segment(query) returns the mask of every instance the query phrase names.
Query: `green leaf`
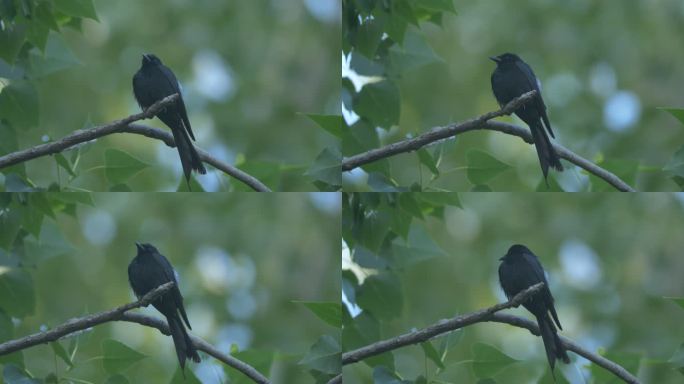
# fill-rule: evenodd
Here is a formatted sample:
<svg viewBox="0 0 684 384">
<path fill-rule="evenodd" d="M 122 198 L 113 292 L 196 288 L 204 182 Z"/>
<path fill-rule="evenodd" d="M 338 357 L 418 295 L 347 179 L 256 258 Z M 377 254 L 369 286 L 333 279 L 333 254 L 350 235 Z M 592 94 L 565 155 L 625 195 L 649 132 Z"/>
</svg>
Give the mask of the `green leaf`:
<svg viewBox="0 0 684 384">
<path fill-rule="evenodd" d="M 629 372 L 637 372 L 641 361 L 641 357 L 640 354 L 619 352 L 611 352 L 605 353 L 605 351 L 599 350 L 599 353 L 603 356 L 621 366 Z M 622 383 L 622 381 L 609 371 L 593 363 L 592 362 L 590 369 L 594 382 L 604 384 Z"/>
<path fill-rule="evenodd" d="M 450 12 L 456 14 L 456 10 L 453 4 L 453 0 L 415 0 L 415 4 L 416 6 L 435 11 L 446 12 Z"/>
<path fill-rule="evenodd" d="M 549 176 L 546 182 L 542 176 L 535 190 L 537 192 L 564 192 L 564 191 L 557 181 L 554 176 Z"/>
<path fill-rule="evenodd" d="M 26 254 L 30 256 L 30 260 L 36 262 L 55 257 L 71 253 L 74 249 L 71 243 L 65 238 L 60 229 L 54 221 L 45 221 L 41 228 L 40 235 L 36 238 L 32 237 L 25 239 L 24 243 Z"/>
<path fill-rule="evenodd" d="M 254 161 L 246 161 L 243 156 L 238 156 L 238 160 L 236 162 L 236 166 L 240 169 L 256 178 L 273 190 L 277 190 L 277 186 L 281 175 L 281 166 L 278 164 L 268 162 Z M 242 191 L 253 192 L 252 188 L 241 182 L 231 178 L 231 184 L 235 191 Z"/>
<path fill-rule="evenodd" d="M 447 205 L 462 208 L 458 193 L 454 192 L 424 192 L 417 195 L 423 202 L 430 204 L 434 206 L 442 206 Z"/>
<path fill-rule="evenodd" d="M 98 20 L 97 16 L 92 0 L 59 0 L 55 1 L 55 5 L 58 10 L 70 16 L 78 17 L 83 18 L 89 18 L 94 20 Z"/>
<path fill-rule="evenodd" d="M 374 368 L 373 373 L 373 384 L 407 384 L 411 382 L 405 381 L 396 373 L 384 366 L 379 366 Z"/>
<path fill-rule="evenodd" d="M 33 314 L 35 307 L 35 294 L 33 281 L 31 276 L 25 269 L 4 266 L 0 266 L 0 291 L 3 292 L 0 296 L 0 308 L 13 317 L 22 318 Z"/>
<path fill-rule="evenodd" d="M 29 52 L 29 63 L 30 61 L 29 71 L 30 75 L 35 78 L 39 78 L 47 76 L 56 72 L 74 67 L 81 64 L 67 44 L 61 35 L 53 33 L 48 36 L 44 54 L 36 51 Z"/>
<path fill-rule="evenodd" d="M 330 147 L 324 149 L 318 156 L 310 168 L 306 171 L 305 175 L 332 185 L 339 186 L 342 184 L 342 172 L 341 167 L 342 159 L 342 155 L 338 148 Z"/>
<path fill-rule="evenodd" d="M 441 340 L 439 348 L 439 355 L 441 361 L 445 361 L 447 355 L 450 350 L 459 343 L 462 338 L 464 333 L 462 329 L 458 329 L 453 331 L 452 331 L 445 335 L 441 337 Z"/>
<path fill-rule="evenodd" d="M 102 361 L 105 371 L 109 374 L 113 374 L 121 372 L 125 370 L 137 362 L 148 356 L 146 356 L 118 341 L 111 339 L 107 339 L 102 342 L 103 357 Z"/>
<path fill-rule="evenodd" d="M 441 370 L 445 368 L 443 361 L 430 341 L 427 341 L 420 344 L 425 356 L 435 363 Z"/>
<path fill-rule="evenodd" d="M 684 309 L 684 298 L 678 297 L 664 297 L 664 298 L 672 301 Z"/>
<path fill-rule="evenodd" d="M 124 376 L 120 374 L 114 374 L 116 375 L 109 376 L 106 380 L 104 384 L 128 384 L 130 383 L 128 379 Z"/>
<path fill-rule="evenodd" d="M 399 202 L 399 207 L 406 212 L 417 218 L 423 218 L 423 213 L 416 199 L 417 199 L 419 194 L 415 193 L 401 193 L 398 200 Z"/>
<path fill-rule="evenodd" d="M 59 166 L 68 172 L 70 176 L 75 177 L 76 177 L 76 173 L 75 173 L 73 168 L 68 159 L 67 159 L 60 153 L 58 153 L 54 155 L 55 160 Z"/>
<path fill-rule="evenodd" d="M 678 120 L 683 124 L 684 124 L 684 109 L 672 108 L 658 108 L 658 109 L 666 111 L 676 118 Z"/>
<path fill-rule="evenodd" d="M 634 185 L 639 166 L 638 162 L 626 160 L 606 160 L 599 163 L 598 165 L 605 169 L 609 170 L 629 185 Z M 615 188 L 604 180 L 592 174 L 589 175 L 591 186 L 591 190 L 594 192 L 608 192 L 615 191 Z"/>
<path fill-rule="evenodd" d="M 360 245 L 355 247 L 352 256 L 355 263 L 361 267 L 365 268 L 382 270 L 386 268 L 388 264 L 387 260 L 381 257 L 375 253 Z"/>
<path fill-rule="evenodd" d="M 9 82 L 11 83 L 0 91 L 0 117 L 4 118 L 10 122 L 15 128 L 28 129 L 38 125 L 39 109 L 38 94 L 33 84 L 24 80 L 17 80 Z"/>
<path fill-rule="evenodd" d="M 400 315 L 403 308 L 403 302 L 401 286 L 401 282 L 395 274 L 386 272 L 382 272 L 376 275 L 373 275 L 365 279 L 363 283 L 357 290 L 357 304 L 362 308 L 370 312 L 380 319 L 385 320 L 390 320 Z"/>
<path fill-rule="evenodd" d="M 678 349 L 668 361 L 668 363 L 672 364 L 680 373 L 684 374 L 684 344 L 683 342 Z"/>
<path fill-rule="evenodd" d="M 512 364 L 518 362 L 518 360 L 514 359 L 492 346 L 488 344 L 478 342 L 473 345 L 473 360 L 472 365 L 475 376 L 479 378 L 485 378 L 495 376 L 502 370 Z"/>
<path fill-rule="evenodd" d="M 0 307 L 0 343 L 13 339 L 14 335 L 14 325 L 9 315 Z M 0 365 L 7 365 L 12 364 L 22 368 L 24 367 L 23 351 L 17 351 L 9 354 L 0 356 Z M 0 266 L 0 275 L 2 274 L 1 270 L 5 267 Z M 0 383 L 2 383 L 2 379 L 0 377 Z"/>
<path fill-rule="evenodd" d="M 674 176 L 684 177 L 684 146 L 681 146 L 675 153 L 670 161 L 662 170 Z"/>
<path fill-rule="evenodd" d="M 511 166 L 500 161 L 487 152 L 477 149 L 471 149 L 466 153 L 467 165 L 467 177 L 471 183 L 476 185 L 485 184 L 503 172 L 511 168 Z"/>
<path fill-rule="evenodd" d="M 176 190 L 178 192 L 203 192 L 205 191 L 195 178 L 191 176 L 189 181 L 188 183 L 184 177 L 180 179 L 179 184 Z"/>
<path fill-rule="evenodd" d="M 179 366 L 177 366 L 174 374 L 169 384 L 203 384 L 196 376 L 192 370 L 188 370 L 184 372 Z"/>
<path fill-rule="evenodd" d="M 383 27 L 382 20 L 376 18 L 374 19 L 367 19 L 360 25 L 356 34 L 356 38 L 355 47 L 357 51 L 369 58 L 373 59 L 381 40 L 383 32 Z"/>
<path fill-rule="evenodd" d="M 303 365 L 312 370 L 328 374 L 335 375 L 341 373 L 341 347 L 338 341 L 330 335 L 322 335 L 312 346 L 306 355 L 298 364 Z"/>
<path fill-rule="evenodd" d="M 302 304 L 321 320 L 334 327 L 340 328 L 342 324 L 341 316 L 341 303 L 337 302 L 324 302 L 302 301 L 293 301 L 296 303 Z"/>
<path fill-rule="evenodd" d="M 27 29 L 26 25 L 20 24 L 13 27 L 15 28 L 4 28 L 0 33 L 0 58 L 7 62 L 8 64 L 13 65 L 26 39 Z"/>
<path fill-rule="evenodd" d="M 50 342 L 50 345 L 54 353 L 64 361 L 69 367 L 73 367 L 74 366 L 72 361 L 70 357 L 66 352 L 65 350 L 58 341 L 53 341 L 55 342 Z"/>
<path fill-rule="evenodd" d="M 12 364 L 7 364 L 9 365 L 5 365 L 3 372 L 3 379 L 5 384 L 41 384 L 41 381 L 33 378 L 25 371 Z"/>
<path fill-rule="evenodd" d="M 438 176 L 440 173 L 435 160 L 431 154 L 425 148 L 421 148 L 416 152 L 419 158 L 420 162 L 428 168 L 434 176 Z"/>
<path fill-rule="evenodd" d="M 381 173 L 377 172 L 373 172 L 369 174 L 367 183 L 370 188 L 375 192 L 405 192 L 407 189 L 399 186 L 394 180 Z"/>
<path fill-rule="evenodd" d="M 389 56 L 388 71 L 394 76 L 398 76 L 407 72 L 435 62 L 443 61 L 435 53 L 422 35 L 410 29 L 406 35 L 405 40 L 403 45 L 394 45 L 389 50 Z"/>
<path fill-rule="evenodd" d="M 339 115 L 333 115 L 311 114 L 305 114 L 320 127 L 334 136 L 341 139 L 342 137 L 342 131 L 344 123 L 343 117 Z"/>
<path fill-rule="evenodd" d="M 22 224 L 22 217 L 21 212 L 17 209 L 11 209 L 7 210 L 0 210 L 0 248 L 7 250 L 9 250 L 14 242 Z"/>
<path fill-rule="evenodd" d="M 267 378 L 270 376 L 270 372 L 274 357 L 274 353 L 271 351 L 253 349 L 244 351 L 236 352 L 231 351 L 231 355 L 240 360 L 250 365 Z M 224 371 L 230 379 L 230 384 L 253 384 L 254 382 L 242 373 L 235 370 L 235 369 L 224 364 Z"/>
<path fill-rule="evenodd" d="M 409 232 L 408 237 L 405 241 L 399 238 L 395 239 L 392 244 L 396 266 L 406 267 L 432 258 L 445 256 L 448 254 L 438 246 L 431 238 L 423 226 L 420 222 L 413 222 Z"/>
<path fill-rule="evenodd" d="M 142 171 L 150 165 L 140 160 L 121 150 L 109 148 L 105 152 L 104 156 L 105 170 L 105 175 L 112 184 L 117 184 L 124 183 Z"/>
<path fill-rule="evenodd" d="M 385 128 L 389 128 L 394 125 L 398 124 L 400 113 L 400 100 L 399 89 L 392 81 L 385 80 L 364 85 L 360 92 L 354 100 L 354 111 L 361 117 L 367 120 L 374 125 Z"/>
</svg>

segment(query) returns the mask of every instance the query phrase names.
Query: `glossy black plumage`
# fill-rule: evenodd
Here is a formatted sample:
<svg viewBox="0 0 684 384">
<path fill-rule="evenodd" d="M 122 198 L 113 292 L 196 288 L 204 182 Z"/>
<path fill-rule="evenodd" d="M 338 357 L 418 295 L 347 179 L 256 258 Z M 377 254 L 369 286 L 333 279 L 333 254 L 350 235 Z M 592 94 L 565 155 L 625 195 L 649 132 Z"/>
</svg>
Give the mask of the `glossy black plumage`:
<svg viewBox="0 0 684 384">
<path fill-rule="evenodd" d="M 492 90 L 498 103 L 502 106 L 523 94 L 533 90 L 537 91 L 536 97 L 515 111 L 515 114 L 529 126 L 534 142 L 545 180 L 550 166 L 559 171 L 564 170 L 559 157 L 552 145 L 546 131 L 553 137 L 555 137 L 550 124 L 537 79 L 531 68 L 515 54 L 506 53 L 489 59 L 496 62 L 497 66 L 491 77 Z"/>
<path fill-rule="evenodd" d="M 178 93 L 180 97 L 173 103 L 157 113 L 157 117 L 171 129 L 181 161 L 186 181 L 188 181 L 193 170 L 205 175 L 206 170 L 192 142 L 195 138 L 189 120 L 178 82 L 174 74 L 168 67 L 164 66 L 159 58 L 152 54 L 144 54 L 141 67 L 133 77 L 133 89 L 135 98 L 143 110 L 147 109 L 153 104 L 167 96 Z"/>
<path fill-rule="evenodd" d="M 165 283 L 173 281 L 175 285 L 171 290 L 152 302 L 153 306 L 166 317 L 169 326 L 179 362 L 183 370 L 187 358 L 199 363 L 200 358 L 190 339 L 183 325 L 183 320 L 189 329 L 191 329 L 183 304 L 183 300 L 173 268 L 168 260 L 151 244 L 142 244 L 136 243 L 137 254 L 128 267 L 128 275 L 130 285 L 137 297 L 141 297 L 151 290 Z"/>
<path fill-rule="evenodd" d="M 502 262 L 499 267 L 499 278 L 502 289 L 508 298 L 512 298 L 524 289 L 541 282 L 545 284 L 544 288 L 535 295 L 523 303 L 523 306 L 535 316 L 538 324 L 549 364 L 553 374 L 556 358 L 569 364 L 569 358 L 565 349 L 557 334 L 556 325 L 562 330 L 554 305 L 554 300 L 549 288 L 543 268 L 536 256 L 525 246 L 517 244 L 510 247 L 506 255 L 501 258 Z"/>
</svg>

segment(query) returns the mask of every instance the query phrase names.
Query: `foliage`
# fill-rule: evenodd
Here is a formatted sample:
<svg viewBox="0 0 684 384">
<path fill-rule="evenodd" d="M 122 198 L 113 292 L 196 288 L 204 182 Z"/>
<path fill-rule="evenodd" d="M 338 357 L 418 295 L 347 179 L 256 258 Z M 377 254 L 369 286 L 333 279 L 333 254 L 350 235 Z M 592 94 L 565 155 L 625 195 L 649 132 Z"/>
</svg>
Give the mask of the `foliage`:
<svg viewBox="0 0 684 384">
<path fill-rule="evenodd" d="M 675 121 L 655 107 L 663 104 L 678 107 L 664 109 L 681 119 L 681 93 L 683 53 L 669 48 L 678 44 L 677 36 L 684 34 L 684 27 L 669 15 L 681 13 L 681 1 L 668 0 L 658 5 L 621 4 L 618 9 L 608 4 L 577 0 L 558 7 L 536 2 L 500 2 L 496 4 L 478 1 L 344 0 L 343 5 L 343 67 L 342 92 L 347 126 L 342 135 L 342 155 L 347 157 L 418 135 L 432 128 L 466 120 L 499 108 L 491 92 L 489 77 L 495 66 L 487 57 L 507 52 L 516 52 L 533 67 L 543 86 L 543 91 L 557 143 L 614 173 L 640 191 L 679 191 L 684 184 L 677 166 L 681 163 L 681 129 Z M 343 175 L 344 189 L 350 191 L 385 191 L 389 189 L 419 191 L 556 191 L 615 191 L 605 182 L 566 162 L 564 173 L 550 172 L 549 188 L 543 181 L 534 147 L 516 137 L 489 131 L 476 131 L 433 144 L 413 153 L 399 154 L 361 167 Z M 484 179 L 473 175 L 498 163 L 500 171 Z M 503 118 L 525 127 L 518 118 Z M 647 36 L 661 36 L 655 42 Z"/>
<path fill-rule="evenodd" d="M 209 4 L 133 2 L 125 7 L 108 0 L 2 0 L 0 8 L 0 156 L 61 138 L 74 131 L 104 124 L 141 111 L 132 96 L 131 78 L 140 65 L 141 54 L 154 51 L 176 74 L 181 84 L 198 146 L 260 179 L 273 190 L 302 191 L 339 189 L 339 141 L 339 82 L 337 76 L 340 28 L 338 5 L 330 2 L 328 15 L 321 15 L 301 0 L 237 2 Z M 175 149 L 141 135 L 125 134 L 105 137 L 58 154 L 0 170 L 0 190 L 171 191 L 181 188 L 181 170 Z M 250 190 L 244 184 L 210 168 L 208 176 L 197 176 L 193 190 Z M 158 119 L 141 122 L 168 130 Z"/>
<path fill-rule="evenodd" d="M 323 382 L 330 379 L 340 357 L 339 250 L 339 195 L 332 193 L 302 194 L 108 194 L 52 193 L 0 193 L 0 343 L 64 323 L 70 318 L 113 308 L 134 299 L 127 280 L 126 267 L 135 254 L 134 242 L 149 242 L 156 245 L 171 261 L 178 272 L 192 333 L 251 365 L 275 382 Z M 184 382 L 170 339 L 156 330 L 132 323 L 110 322 L 51 343 L 0 356 L 0 368 L 6 384 L 22 378 L 45 382 L 135 383 L 204 382 L 218 378 L 235 383 L 248 382 L 242 374 L 202 353 L 202 363 L 186 365 Z M 161 314 L 148 306 L 142 313 L 157 317 Z M 150 377 L 149 372 L 162 372 Z"/>
<path fill-rule="evenodd" d="M 682 345 L 684 335 L 676 330 L 684 315 L 681 283 L 677 279 L 684 267 L 681 257 L 684 201 L 680 195 L 660 194 L 625 195 L 575 194 L 536 194 L 424 193 L 343 193 L 343 337 L 342 353 L 489 306 L 506 299 L 498 284 L 498 260 L 514 242 L 528 245 L 539 257 L 548 274 L 563 329 L 561 333 L 591 351 L 605 355 L 639 377 L 645 383 L 679 383 L 682 378 Z M 344 383 L 544 382 L 553 383 L 541 340 L 525 330 L 504 324 L 482 323 L 437 337 L 420 345 L 406 346 L 344 367 Z M 603 368 L 581 361 L 571 352 L 572 365 L 557 364 L 556 382 L 605 383 L 616 378 Z M 520 308 L 505 311 L 529 319 L 531 314 Z"/>
</svg>

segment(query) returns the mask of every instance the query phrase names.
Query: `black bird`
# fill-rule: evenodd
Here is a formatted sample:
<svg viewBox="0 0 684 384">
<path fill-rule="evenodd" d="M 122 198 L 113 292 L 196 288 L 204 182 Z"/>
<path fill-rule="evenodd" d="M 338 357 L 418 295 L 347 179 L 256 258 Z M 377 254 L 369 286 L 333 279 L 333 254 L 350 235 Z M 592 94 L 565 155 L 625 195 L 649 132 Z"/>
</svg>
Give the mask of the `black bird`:
<svg viewBox="0 0 684 384">
<path fill-rule="evenodd" d="M 183 371 L 186 359 L 190 359 L 196 362 L 200 362 L 200 358 L 188 334 L 183 325 L 183 320 L 189 329 L 191 329 L 183 304 L 183 299 L 179 289 L 174 269 L 168 260 L 151 244 L 143 243 L 136 243 L 137 254 L 128 267 L 129 282 L 136 296 L 140 298 L 153 289 L 167 282 L 174 282 L 175 286 L 151 303 L 152 305 L 166 317 L 168 323 L 178 359 Z"/>
<path fill-rule="evenodd" d="M 546 181 L 549 167 L 552 167 L 559 171 L 563 170 L 559 157 L 550 141 L 545 128 L 551 136 L 555 138 L 546 111 L 546 107 L 542 98 L 537 79 L 530 66 L 515 54 L 505 53 L 499 56 L 489 58 L 498 64 L 491 76 L 492 91 L 498 103 L 503 106 L 515 98 L 533 90 L 538 91 L 534 99 L 528 102 L 515 111 L 516 115 L 528 125 L 531 131 L 543 174 Z"/>
<path fill-rule="evenodd" d="M 141 67 L 133 77 L 133 87 L 134 95 L 140 107 L 144 110 L 165 97 L 176 93 L 180 96 L 175 102 L 167 106 L 155 115 L 171 129 L 181 161 L 186 181 L 189 182 L 191 171 L 195 170 L 201 174 L 206 174 L 206 170 L 192 142 L 195 138 L 193 134 L 177 79 L 171 70 L 162 64 L 161 60 L 153 54 L 143 54 Z"/>
<path fill-rule="evenodd" d="M 554 369 L 556 358 L 565 363 L 569 363 L 569 358 L 565 349 L 557 334 L 555 324 L 562 330 L 554 305 L 554 300 L 549 288 L 543 268 L 535 254 L 525 246 L 517 244 L 510 247 L 506 255 L 501 258 L 502 262 L 498 269 L 500 283 L 506 296 L 510 299 L 520 292 L 538 283 L 543 282 L 545 286 L 540 291 L 523 303 L 523 306 L 535 316 L 538 324 L 552 374 Z"/>
</svg>

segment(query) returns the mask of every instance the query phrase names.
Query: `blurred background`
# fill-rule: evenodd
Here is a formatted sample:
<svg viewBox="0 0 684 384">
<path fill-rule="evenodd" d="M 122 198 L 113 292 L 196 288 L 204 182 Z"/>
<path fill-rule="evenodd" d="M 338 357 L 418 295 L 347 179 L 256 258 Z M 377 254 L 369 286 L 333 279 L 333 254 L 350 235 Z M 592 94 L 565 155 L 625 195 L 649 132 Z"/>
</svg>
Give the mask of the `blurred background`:
<svg viewBox="0 0 684 384">
<path fill-rule="evenodd" d="M 379 328 L 373 341 L 388 338 L 430 325 L 440 320 L 491 306 L 506 300 L 498 281 L 499 260 L 511 245 L 518 243 L 528 246 L 539 258 L 546 271 L 563 330 L 559 332 L 590 351 L 605 353 L 646 383 L 678 383 L 682 382 L 681 361 L 676 357 L 684 338 L 684 310 L 668 297 L 683 297 L 684 250 L 684 194 L 651 194 L 608 196 L 604 194 L 459 194 L 461 207 L 436 203 L 444 194 L 413 193 L 409 199 L 363 194 L 357 201 L 365 208 L 363 224 L 350 225 L 355 205 L 344 206 L 343 232 L 347 241 L 343 246 L 343 286 L 347 301 L 345 307 L 355 323 L 343 332 L 344 351 L 356 348 L 353 327 L 364 330 L 376 319 Z M 398 375 L 411 381 L 422 375 L 430 382 L 474 383 L 487 377 L 501 383 L 552 383 L 541 339 L 522 329 L 502 324 L 482 323 L 467 327 L 457 335 L 440 371 L 418 345 L 396 349 L 392 357 L 371 361 L 372 368 L 362 362 L 344 367 L 344 383 L 367 383 L 381 364 L 387 366 L 392 359 Z M 600 368 L 585 369 L 587 361 L 570 352 L 573 365 L 556 364 L 556 376 L 561 382 L 582 383 L 612 383 L 613 377 Z M 477 343 L 485 343 L 520 361 L 513 363 L 502 360 L 481 363 L 488 375 L 476 377 L 473 368 L 477 356 L 473 351 Z M 364 224 L 364 233 L 374 232 L 385 238 L 378 250 L 374 250 L 372 237 L 355 237 L 350 233 Z M 372 284 L 373 288 L 390 286 L 381 301 L 374 302 L 366 286 Z M 406 244 L 402 238 L 398 217 L 411 217 Z M 521 307 L 505 312 L 528 318 L 534 318 Z M 431 341 L 437 350 L 444 340 L 443 336 Z M 380 302 L 389 303 L 395 310 L 382 306 Z M 421 211 L 425 219 L 414 216 Z"/>
<path fill-rule="evenodd" d="M 247 351 L 237 357 L 247 360 L 275 383 L 314 383 L 306 367 L 298 364 L 322 334 L 339 335 L 339 330 L 318 319 L 304 306 L 293 301 L 339 302 L 340 197 L 334 193 L 271 194 L 172 194 L 108 193 L 89 195 L 67 193 L 50 195 L 34 194 L 27 197 L 32 212 L 52 212 L 55 217 L 45 214 L 36 236 L 28 234 L 36 230 L 25 220 L 15 232 L 11 217 L 39 217 L 24 211 L 21 194 L 2 195 L 2 233 L 18 235 L 11 252 L 5 248 L 7 236 L 1 238 L 0 267 L 0 325 L 7 314 L 14 318 L 14 325 L 0 332 L 1 340 L 22 336 L 63 323 L 70 318 L 113 308 L 135 299 L 128 282 L 127 266 L 136 254 L 135 242 L 151 242 L 170 260 L 180 276 L 179 284 L 193 333 L 225 352 Z M 47 345 L 23 350 L 23 363 L 35 377 L 42 378 L 54 372 L 61 379 L 68 377 L 103 384 L 109 375 L 103 369 L 101 343 L 111 338 L 147 356 L 121 372 L 132 383 L 169 383 L 178 365 L 171 339 L 154 329 L 131 323 L 113 322 L 98 326 L 79 335 L 73 370 L 65 371 L 66 366 Z M 243 382 L 241 374 L 201 352 L 202 363 L 186 365 L 186 375 L 193 373 L 204 383 L 233 382 Z M 155 317 L 162 316 L 151 306 L 140 311 Z M 75 341 L 73 337 L 60 342 L 66 350 Z M 19 292 L 17 296 L 9 295 L 7 290 Z M 6 363 L 8 356 L 4 356 L 0 363 Z"/>
<path fill-rule="evenodd" d="M 141 111 L 132 94 L 132 77 L 140 66 L 143 53 L 155 53 L 175 74 L 181 84 L 190 120 L 199 146 L 225 162 L 237 165 L 277 190 L 302 191 L 317 190 L 303 174 L 323 148 L 334 145 L 337 141 L 303 114 L 340 114 L 339 88 L 340 4 L 338 0 L 299 0 L 211 1 L 119 2 L 93 0 L 98 21 L 85 17 L 48 35 L 45 65 L 35 48 L 29 56 L 30 87 L 35 87 L 37 122 L 24 127 L 15 126 L 19 149 L 59 138 L 77 129 L 109 122 Z M 136 135 L 110 135 L 83 147 L 75 178 L 59 168 L 54 158 L 48 157 L 28 162 L 25 171 L 35 184 L 46 187 L 52 183 L 68 188 L 107 191 L 112 187 L 105 176 L 103 161 L 106 150 L 114 147 L 149 165 L 125 184 L 135 191 L 173 191 L 179 186 L 182 172 L 176 151 L 155 140 Z M 196 177 L 203 188 L 210 191 L 234 189 L 237 182 L 210 167 L 208 175 Z M 142 122 L 168 130 L 158 119 Z M 64 5 L 55 4 L 58 11 L 67 12 Z M 0 69 L 0 77 L 12 77 Z M 65 154 L 68 160 L 73 151 Z"/>
<path fill-rule="evenodd" d="M 507 2 L 465 0 L 450 2 L 457 13 L 442 12 L 437 19 L 420 21 L 420 30 L 409 24 L 404 42 L 405 50 L 416 52 L 411 70 L 390 79 L 396 83 L 401 98 L 399 123 L 388 131 L 380 130 L 379 139 L 385 144 L 422 133 L 431 128 L 468 119 L 499 108 L 491 92 L 490 76 L 496 65 L 488 57 L 507 52 L 517 53 L 531 66 L 542 84 L 542 91 L 557 142 L 591 161 L 598 162 L 642 191 L 672 191 L 681 189 L 663 170 L 684 143 L 681 122 L 659 107 L 684 108 L 684 71 L 684 50 L 671 47 L 679 47 L 684 30 L 684 3 L 678 0 L 649 1 L 637 0 L 618 4 L 585 0 L 558 1 L 538 0 Z M 470 190 L 473 186 L 466 175 L 467 151 L 473 148 L 484 150 L 511 167 L 487 184 L 494 190 L 505 191 L 532 190 L 540 184 L 541 174 L 534 148 L 518 138 L 494 132 L 473 132 L 459 136 L 441 149 L 440 175 L 431 181 L 431 173 L 412 153 L 395 156 L 389 162 L 392 178 L 400 187 L 420 183 L 425 189 Z M 589 190 L 589 176 L 565 161 L 566 172 L 551 174 L 566 191 Z M 348 190 L 368 190 L 366 173 L 359 170 L 344 175 Z M 359 86 L 358 77 L 348 68 L 353 56 L 343 59 L 343 72 Z M 497 119 L 525 126 L 517 117 Z M 401 48 L 391 47 L 389 60 Z M 357 65 L 369 72 L 368 65 Z M 393 16 L 402 13 L 392 8 Z"/>
</svg>

